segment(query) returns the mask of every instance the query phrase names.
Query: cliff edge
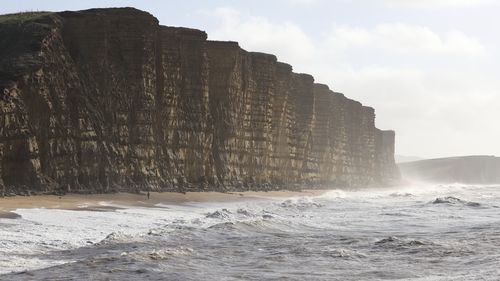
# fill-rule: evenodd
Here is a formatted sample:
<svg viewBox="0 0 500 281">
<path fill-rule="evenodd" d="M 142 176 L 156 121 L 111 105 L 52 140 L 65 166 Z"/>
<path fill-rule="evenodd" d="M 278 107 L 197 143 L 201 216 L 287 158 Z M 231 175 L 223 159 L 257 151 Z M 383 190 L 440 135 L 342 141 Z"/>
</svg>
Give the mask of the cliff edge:
<svg viewBox="0 0 500 281">
<path fill-rule="evenodd" d="M 311 75 L 294 73 L 290 65 L 280 62 L 272 55 L 245 51 L 235 42 L 207 41 L 206 32 L 193 29 L 161 26 L 151 14 L 131 8 L 111 8 L 71 12 L 0 15 L 0 189 L 5 193 L 48 192 L 103 192 L 148 190 L 177 191 L 200 190 L 265 190 L 283 188 L 294 189 L 317 186 L 360 186 L 391 183 L 398 180 L 399 173 L 394 161 L 394 131 L 380 131 L 374 125 L 374 110 L 329 89 L 326 85 L 316 84 Z"/>
</svg>

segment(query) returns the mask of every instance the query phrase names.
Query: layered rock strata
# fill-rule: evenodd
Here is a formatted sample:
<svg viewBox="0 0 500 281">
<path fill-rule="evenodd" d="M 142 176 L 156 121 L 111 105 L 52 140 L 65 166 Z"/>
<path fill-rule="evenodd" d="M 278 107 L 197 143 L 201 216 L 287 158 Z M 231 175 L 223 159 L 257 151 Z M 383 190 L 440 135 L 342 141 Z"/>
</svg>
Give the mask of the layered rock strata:
<svg viewBox="0 0 500 281">
<path fill-rule="evenodd" d="M 0 189 L 5 193 L 46 192 L 98 192 L 150 190 L 176 191 L 199 190 L 260 190 L 325 186 L 361 186 L 394 182 L 399 176 L 394 160 L 394 132 L 377 130 L 374 125 L 375 111 L 328 89 L 327 85 L 315 84 L 312 75 L 294 73 L 290 65 L 280 62 L 272 55 L 245 51 L 235 42 L 207 41 L 207 35 L 199 30 L 160 26 L 156 18 L 147 13 L 131 8 L 103 9 L 35 15 L 26 20 L 0 20 Z"/>
</svg>

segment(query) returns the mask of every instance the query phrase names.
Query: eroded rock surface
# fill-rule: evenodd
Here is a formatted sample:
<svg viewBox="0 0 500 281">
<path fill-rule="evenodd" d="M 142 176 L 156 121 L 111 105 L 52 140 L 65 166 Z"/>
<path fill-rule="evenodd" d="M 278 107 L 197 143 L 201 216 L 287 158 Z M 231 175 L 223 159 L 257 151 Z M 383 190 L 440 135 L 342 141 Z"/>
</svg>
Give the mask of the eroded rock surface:
<svg viewBox="0 0 500 281">
<path fill-rule="evenodd" d="M 321 186 L 355 186 L 390 183 L 398 179 L 399 173 L 394 162 L 394 132 L 377 130 L 374 125 L 374 110 L 329 89 L 326 85 L 315 84 L 312 75 L 294 73 L 290 65 L 280 62 L 272 55 L 245 51 L 235 42 L 207 41 L 207 35 L 202 31 L 185 28 L 160 26 L 152 15 L 132 8 L 117 8 L 43 14 L 24 20 L 0 21 L 0 190 L 5 193 L 54 192 L 98 192 L 152 190 L 176 191 L 199 190 L 259 190 Z"/>
</svg>

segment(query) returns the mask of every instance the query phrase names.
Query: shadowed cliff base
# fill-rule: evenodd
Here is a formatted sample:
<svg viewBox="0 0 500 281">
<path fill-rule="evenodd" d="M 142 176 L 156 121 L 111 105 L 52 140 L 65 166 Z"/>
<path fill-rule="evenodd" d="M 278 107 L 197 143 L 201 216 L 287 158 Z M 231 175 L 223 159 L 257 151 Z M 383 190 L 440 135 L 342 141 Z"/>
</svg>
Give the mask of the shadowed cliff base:
<svg viewBox="0 0 500 281">
<path fill-rule="evenodd" d="M 206 32 L 193 29 L 161 26 L 151 14 L 131 8 L 113 8 L 82 11 L 0 16 L 0 106 L 0 190 L 4 194 L 34 193 L 101 192 L 151 190 L 164 191 L 210 191 L 295 189 L 330 186 L 345 187 L 389 184 L 399 180 L 399 173 L 394 161 L 394 131 L 380 131 L 374 125 L 374 110 L 331 90 L 326 85 L 315 84 L 312 75 L 294 73 L 290 65 L 279 62 L 274 55 L 244 51 L 236 42 L 207 41 Z"/>
</svg>

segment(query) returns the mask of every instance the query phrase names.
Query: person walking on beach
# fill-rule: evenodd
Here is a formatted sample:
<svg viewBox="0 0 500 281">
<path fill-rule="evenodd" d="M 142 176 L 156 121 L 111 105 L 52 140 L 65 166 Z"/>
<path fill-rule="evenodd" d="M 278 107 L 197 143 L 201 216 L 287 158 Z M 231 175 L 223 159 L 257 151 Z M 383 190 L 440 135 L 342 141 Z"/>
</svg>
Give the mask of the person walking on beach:
<svg viewBox="0 0 500 281">
<path fill-rule="evenodd" d="M 148 190 L 147 194 L 147 198 L 149 201 L 150 197 L 150 192 Z"/>
</svg>

